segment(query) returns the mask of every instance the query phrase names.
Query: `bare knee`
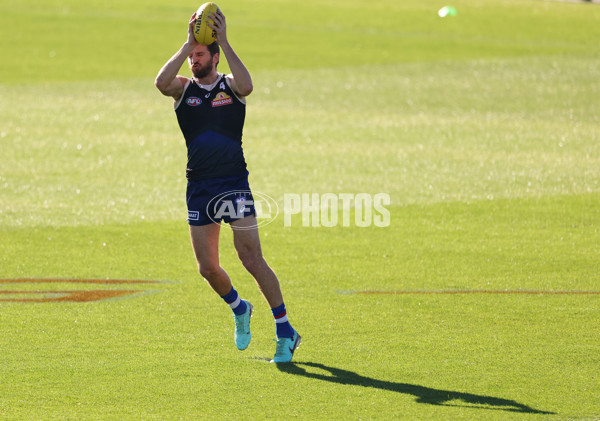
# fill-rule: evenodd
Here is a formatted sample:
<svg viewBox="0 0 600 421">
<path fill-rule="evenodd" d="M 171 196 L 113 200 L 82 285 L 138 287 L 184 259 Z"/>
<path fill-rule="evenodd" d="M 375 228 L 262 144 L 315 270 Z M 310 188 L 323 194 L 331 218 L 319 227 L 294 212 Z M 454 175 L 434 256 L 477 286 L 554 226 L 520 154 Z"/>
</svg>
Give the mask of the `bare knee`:
<svg viewBox="0 0 600 421">
<path fill-rule="evenodd" d="M 251 273 L 255 273 L 266 263 L 260 251 L 256 252 L 252 251 L 244 251 L 242 252 L 238 252 L 238 256 L 246 270 Z"/>
<path fill-rule="evenodd" d="M 220 272 L 220 268 L 219 266 L 211 265 L 200 265 L 199 263 L 198 268 L 200 273 L 202 277 L 209 281 L 213 279 L 217 278 Z"/>
</svg>

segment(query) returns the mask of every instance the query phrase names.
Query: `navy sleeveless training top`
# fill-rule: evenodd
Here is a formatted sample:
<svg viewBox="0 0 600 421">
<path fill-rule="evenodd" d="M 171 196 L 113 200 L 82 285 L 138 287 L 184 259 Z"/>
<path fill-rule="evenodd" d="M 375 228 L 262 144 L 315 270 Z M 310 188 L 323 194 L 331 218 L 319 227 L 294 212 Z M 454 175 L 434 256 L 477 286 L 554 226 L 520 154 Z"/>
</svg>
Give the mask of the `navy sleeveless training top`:
<svg viewBox="0 0 600 421">
<path fill-rule="evenodd" d="M 225 75 L 219 73 L 217 81 L 210 85 L 200 85 L 194 80 L 189 80 L 180 99 L 175 105 L 175 112 L 187 146 L 188 154 L 186 178 L 193 181 L 242 174 L 247 172 L 242 146 L 242 134 L 245 117 L 245 104 L 238 98 L 229 85 Z"/>
</svg>

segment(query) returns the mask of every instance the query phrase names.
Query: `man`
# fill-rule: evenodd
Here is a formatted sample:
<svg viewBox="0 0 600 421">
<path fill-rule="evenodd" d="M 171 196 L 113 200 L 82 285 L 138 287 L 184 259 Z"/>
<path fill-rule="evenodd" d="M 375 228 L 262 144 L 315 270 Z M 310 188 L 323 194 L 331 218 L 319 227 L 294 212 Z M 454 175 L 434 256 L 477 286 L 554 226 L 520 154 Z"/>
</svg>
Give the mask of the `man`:
<svg viewBox="0 0 600 421">
<path fill-rule="evenodd" d="M 161 93 L 174 99 L 176 115 L 188 148 L 187 185 L 188 218 L 192 245 L 201 275 L 233 310 L 235 322 L 235 344 L 241 351 L 247 348 L 251 338 L 250 323 L 253 307 L 249 302 L 240 298 L 228 275 L 219 263 L 218 245 L 221 220 L 232 226 L 235 248 L 242 263 L 255 279 L 275 318 L 277 341 L 276 352 L 272 362 L 289 362 L 302 339 L 289 323 L 278 279 L 262 256 L 255 211 L 248 182 L 248 175 L 241 142 L 245 113 L 245 98 L 254 90 L 250 74 L 227 40 L 225 17 L 220 10 L 211 16 L 215 25 L 210 25 L 216 34 L 216 42 L 207 47 L 196 42 L 193 32 L 196 14 L 189 20 L 187 40 L 181 48 L 160 70 L 154 83 Z M 221 48 L 231 69 L 231 74 L 225 76 L 217 71 Z M 191 79 L 177 74 L 186 59 L 193 74 Z"/>
</svg>

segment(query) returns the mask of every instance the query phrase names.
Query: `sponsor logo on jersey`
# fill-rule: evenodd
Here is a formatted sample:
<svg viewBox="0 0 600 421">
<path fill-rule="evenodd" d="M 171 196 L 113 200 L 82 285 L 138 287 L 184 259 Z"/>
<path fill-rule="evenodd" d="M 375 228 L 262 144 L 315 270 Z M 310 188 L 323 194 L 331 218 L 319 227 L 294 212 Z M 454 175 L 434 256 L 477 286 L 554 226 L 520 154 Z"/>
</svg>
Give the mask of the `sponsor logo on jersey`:
<svg viewBox="0 0 600 421">
<path fill-rule="evenodd" d="M 232 104 L 233 101 L 231 97 L 224 92 L 219 92 L 216 96 L 212 101 L 212 107 L 217 107 Z"/>
<path fill-rule="evenodd" d="M 187 105 L 192 106 L 197 106 L 201 104 L 202 102 L 202 100 L 200 98 L 196 97 L 188 97 L 186 101 Z"/>
</svg>

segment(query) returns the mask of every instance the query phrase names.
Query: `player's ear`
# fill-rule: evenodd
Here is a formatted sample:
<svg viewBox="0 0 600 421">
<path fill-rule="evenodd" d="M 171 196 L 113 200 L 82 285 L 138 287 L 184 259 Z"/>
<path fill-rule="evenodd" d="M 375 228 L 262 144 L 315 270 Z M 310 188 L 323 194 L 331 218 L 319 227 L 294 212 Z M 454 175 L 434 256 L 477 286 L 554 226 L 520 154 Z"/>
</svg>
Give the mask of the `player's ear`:
<svg viewBox="0 0 600 421">
<path fill-rule="evenodd" d="M 215 53 L 212 58 L 213 62 L 213 63 L 215 66 L 215 68 L 217 64 L 218 66 L 220 53 Z"/>
</svg>

